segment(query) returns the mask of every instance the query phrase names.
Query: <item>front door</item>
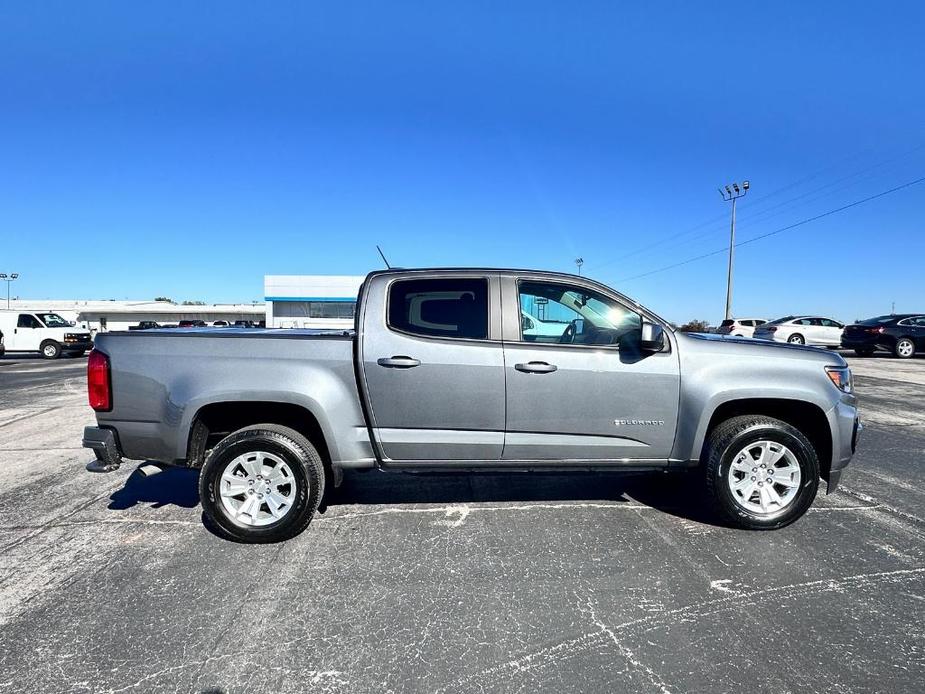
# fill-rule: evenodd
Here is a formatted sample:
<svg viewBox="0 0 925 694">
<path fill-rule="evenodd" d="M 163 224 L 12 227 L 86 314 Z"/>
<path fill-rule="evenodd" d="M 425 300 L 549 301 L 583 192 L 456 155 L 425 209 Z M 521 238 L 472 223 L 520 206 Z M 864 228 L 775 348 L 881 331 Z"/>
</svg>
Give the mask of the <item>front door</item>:
<svg viewBox="0 0 925 694">
<path fill-rule="evenodd" d="M 450 463 L 454 461 L 499 461 L 504 439 L 504 373 L 499 314 L 500 289 L 497 275 L 468 274 L 455 277 L 404 276 L 387 282 L 388 275 L 371 283 L 365 305 L 387 307 L 384 321 L 380 311 L 371 311 L 363 317 L 362 361 L 373 432 L 387 462 Z"/>
<path fill-rule="evenodd" d="M 40 332 L 44 327 L 38 319 L 32 314 L 23 313 L 18 315 L 16 326 L 10 335 L 5 337 L 6 349 L 12 351 L 36 351 L 39 349 L 41 338 Z"/>
<path fill-rule="evenodd" d="M 504 306 L 516 303 L 521 309 L 521 331 L 509 336 L 510 322 L 506 321 L 504 350 L 507 397 L 507 422 L 503 460 L 624 461 L 667 460 L 673 447 L 679 399 L 679 364 L 676 350 L 672 350 L 666 336 L 666 351 L 656 353 L 640 351 L 641 315 L 616 299 L 580 285 L 542 279 L 505 279 Z M 534 327 L 540 323 L 546 327 L 541 331 Z M 530 329 L 527 318 L 535 325 Z"/>
</svg>

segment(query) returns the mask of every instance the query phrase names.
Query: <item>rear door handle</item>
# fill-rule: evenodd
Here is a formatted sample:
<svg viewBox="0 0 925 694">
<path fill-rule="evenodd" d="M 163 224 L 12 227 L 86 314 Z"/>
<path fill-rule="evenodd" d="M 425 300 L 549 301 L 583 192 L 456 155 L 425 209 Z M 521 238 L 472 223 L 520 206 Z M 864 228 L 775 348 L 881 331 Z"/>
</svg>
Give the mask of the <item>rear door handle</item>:
<svg viewBox="0 0 925 694">
<path fill-rule="evenodd" d="M 389 358 L 381 358 L 376 361 L 378 365 L 388 368 L 400 368 L 404 369 L 411 368 L 418 366 L 421 364 L 420 360 L 405 356 L 393 356 Z"/>
<path fill-rule="evenodd" d="M 515 369 L 522 372 L 531 373 L 550 373 L 557 370 L 557 366 L 546 362 L 538 361 L 531 361 L 531 362 L 515 364 Z"/>
</svg>

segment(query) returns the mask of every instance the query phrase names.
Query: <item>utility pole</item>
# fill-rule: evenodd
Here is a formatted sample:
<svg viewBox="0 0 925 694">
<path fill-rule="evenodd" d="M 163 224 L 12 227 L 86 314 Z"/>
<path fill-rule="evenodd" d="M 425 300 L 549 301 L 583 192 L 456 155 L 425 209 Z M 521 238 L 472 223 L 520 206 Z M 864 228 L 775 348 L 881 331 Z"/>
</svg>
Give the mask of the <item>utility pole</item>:
<svg viewBox="0 0 925 694">
<path fill-rule="evenodd" d="M 747 192 L 750 186 L 749 181 L 743 181 L 741 189 L 737 183 L 724 186 L 725 190 L 719 189 L 721 195 L 725 201 L 732 201 L 731 225 L 727 277 L 727 287 L 725 313 L 725 319 L 732 319 L 732 313 L 733 268 L 734 264 L 736 202 L 739 197 L 743 197 Z"/>
<path fill-rule="evenodd" d="M 19 277 L 19 273 L 11 273 L 9 276 L 5 273 L 0 273 L 0 280 L 7 281 L 7 308 L 9 311 L 10 305 L 10 287 L 11 283 Z"/>
<path fill-rule="evenodd" d="M 584 262 L 583 258 L 582 257 L 578 257 L 574 261 L 577 267 L 578 272 L 578 276 L 581 276 L 581 269 Z"/>
</svg>

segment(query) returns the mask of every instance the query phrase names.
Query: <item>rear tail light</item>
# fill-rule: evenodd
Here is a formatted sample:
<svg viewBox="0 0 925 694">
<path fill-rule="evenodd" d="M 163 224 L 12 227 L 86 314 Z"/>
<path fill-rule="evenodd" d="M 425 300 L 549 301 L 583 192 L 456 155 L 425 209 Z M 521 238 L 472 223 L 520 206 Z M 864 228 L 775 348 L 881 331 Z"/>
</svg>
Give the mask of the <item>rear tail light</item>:
<svg viewBox="0 0 925 694">
<path fill-rule="evenodd" d="M 778 327 L 773 326 L 762 329 L 768 332 L 776 332 L 777 328 Z"/>
<path fill-rule="evenodd" d="M 94 349 L 90 353 L 88 360 L 88 396 L 89 404 L 93 410 L 107 412 L 112 409 L 110 365 L 108 355 Z"/>
<path fill-rule="evenodd" d="M 876 327 L 868 328 L 868 332 L 874 333 L 877 334 L 882 334 L 885 330 L 886 329 L 882 326 L 880 327 Z"/>
</svg>

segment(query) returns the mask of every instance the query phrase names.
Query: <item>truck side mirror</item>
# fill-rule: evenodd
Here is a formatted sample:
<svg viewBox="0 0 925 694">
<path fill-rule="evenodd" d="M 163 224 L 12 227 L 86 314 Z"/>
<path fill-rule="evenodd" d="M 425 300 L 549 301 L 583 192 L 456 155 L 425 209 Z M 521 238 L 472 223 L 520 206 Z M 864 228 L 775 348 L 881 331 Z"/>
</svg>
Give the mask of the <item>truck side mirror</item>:
<svg viewBox="0 0 925 694">
<path fill-rule="evenodd" d="M 643 350 L 655 352 L 661 352 L 664 348 L 664 330 L 662 326 L 658 324 L 643 320 L 641 328 L 641 335 L 640 346 Z"/>
</svg>

